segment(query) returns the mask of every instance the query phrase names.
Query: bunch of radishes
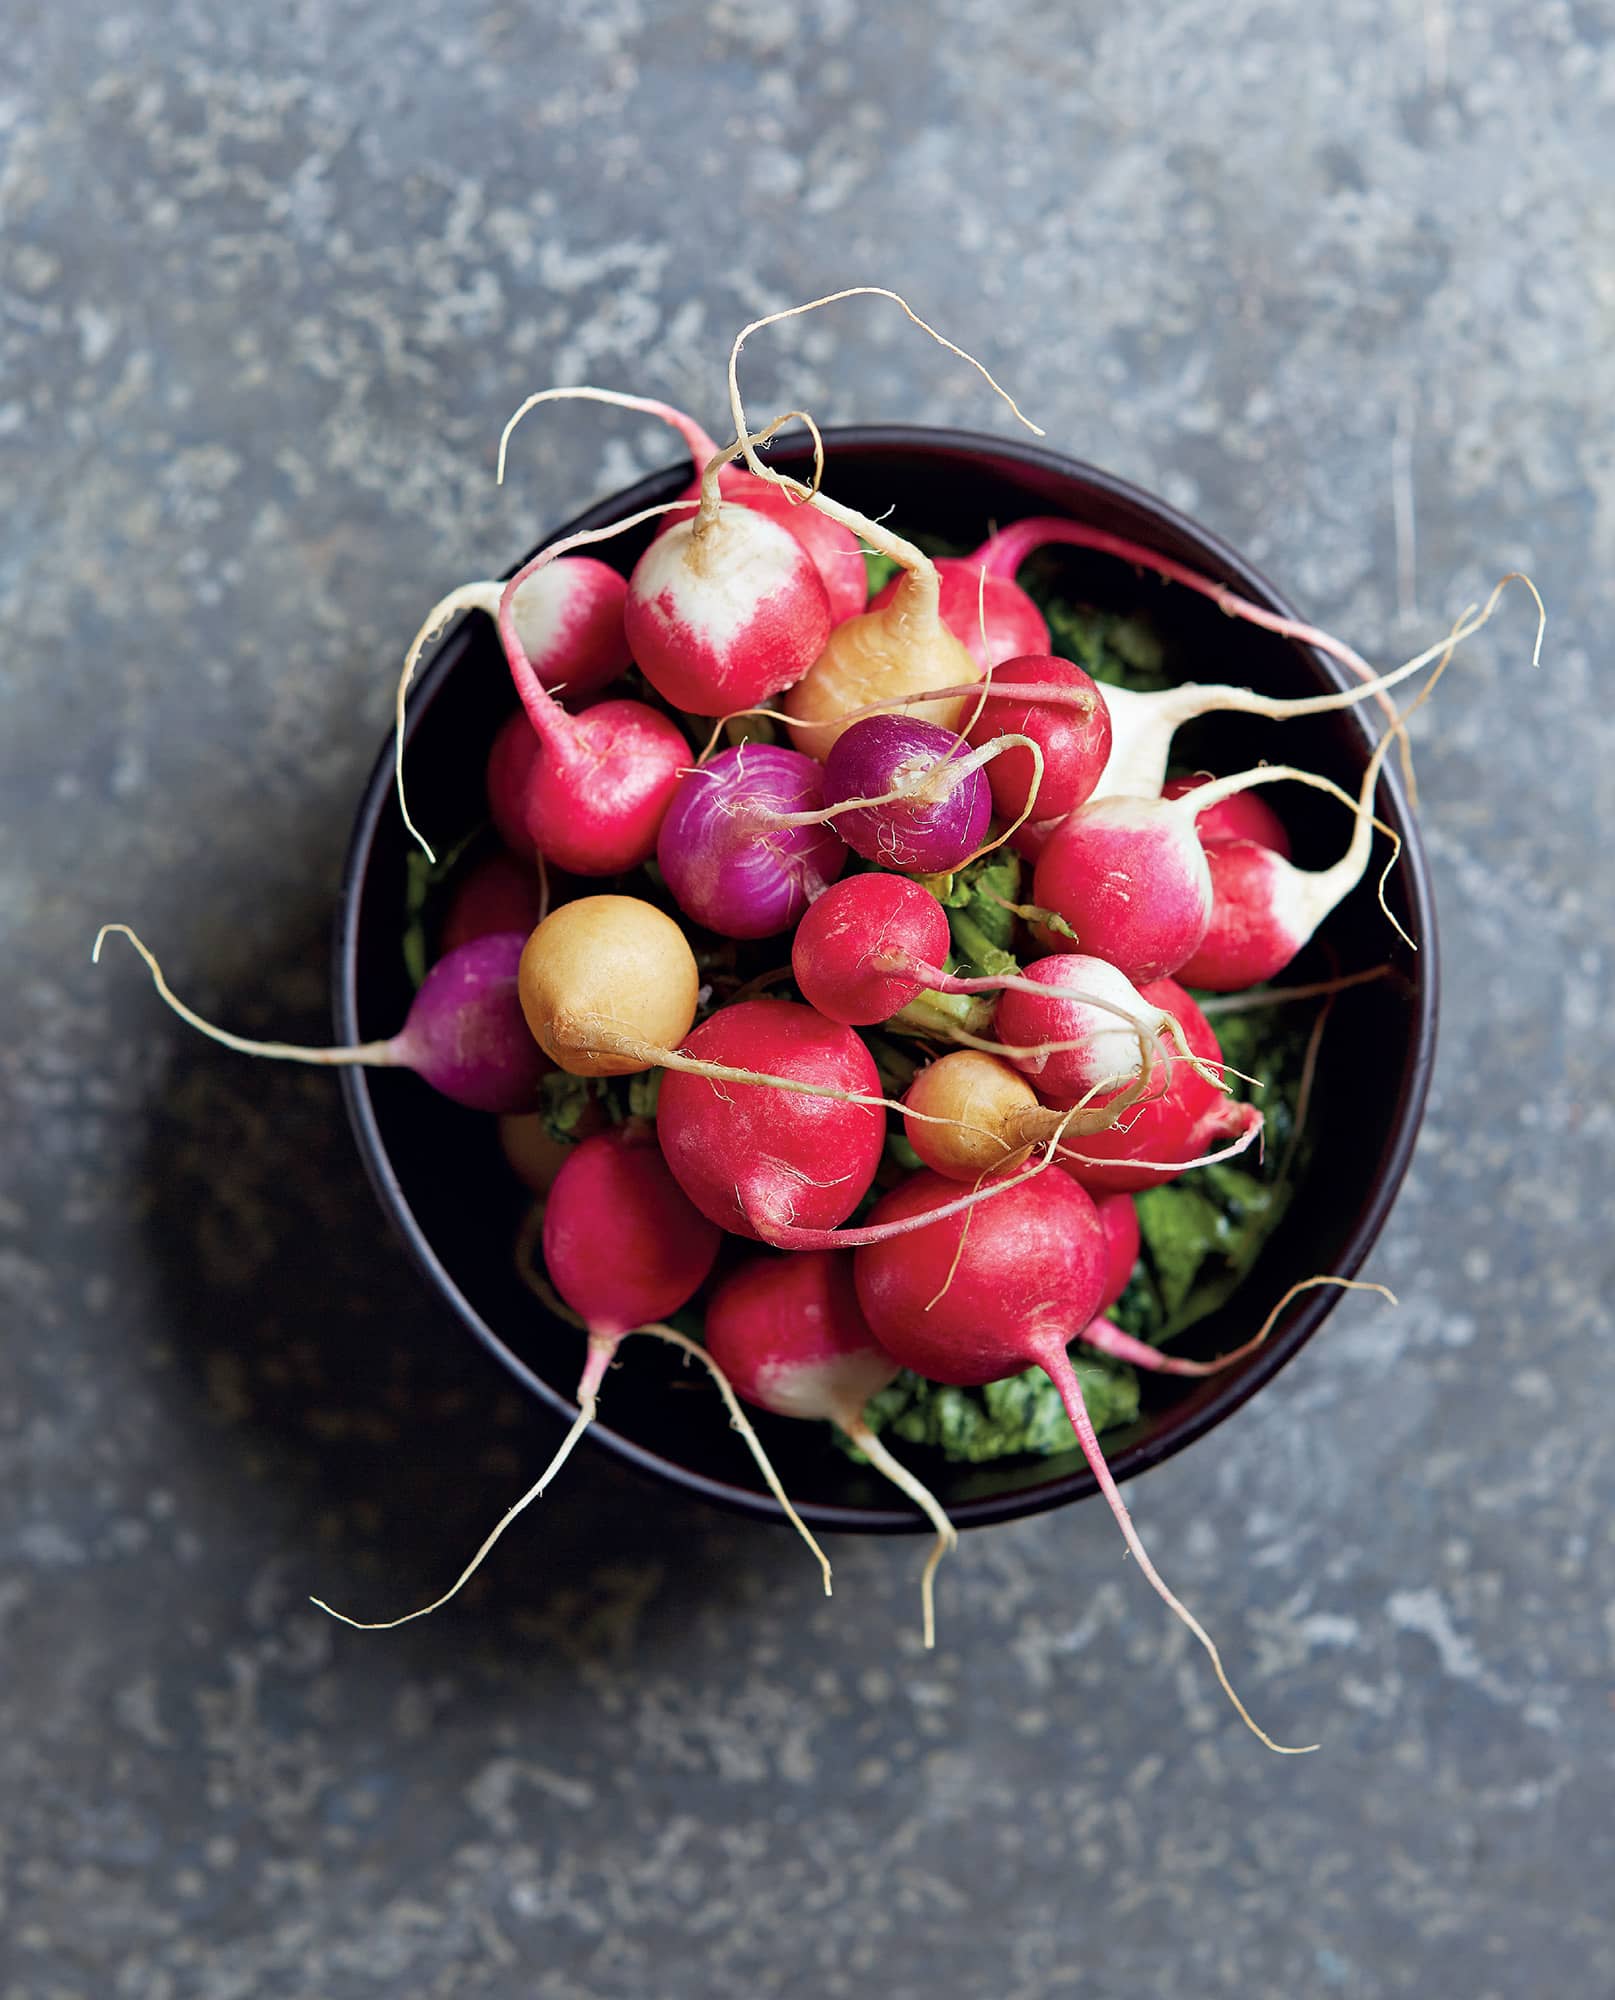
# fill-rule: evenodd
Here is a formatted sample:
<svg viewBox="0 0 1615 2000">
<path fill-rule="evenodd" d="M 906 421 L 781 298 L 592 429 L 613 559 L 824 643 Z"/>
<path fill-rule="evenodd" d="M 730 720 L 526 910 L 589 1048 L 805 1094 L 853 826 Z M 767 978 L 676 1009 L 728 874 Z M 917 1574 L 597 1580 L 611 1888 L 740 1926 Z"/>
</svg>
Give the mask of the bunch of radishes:
<svg viewBox="0 0 1615 2000">
<path fill-rule="evenodd" d="M 665 1321 L 699 1299 L 708 1365 L 745 1401 L 774 1414 L 838 1425 L 937 1525 L 926 1581 L 954 1532 L 935 1500 L 869 1430 L 863 1406 L 904 1367 L 947 1385 L 987 1384 L 1036 1365 L 1057 1385 L 1082 1448 L 1147 1578 L 1217 1658 L 1208 1638 L 1153 1571 L 1104 1462 L 1067 1351 L 1074 1340 L 1148 1368 L 1187 1370 L 1107 1321 L 1139 1250 L 1131 1194 L 1255 1143 L 1262 1112 L 1228 1094 L 1216 1033 L 1184 986 L 1225 993 L 1278 975 L 1365 871 L 1385 735 L 1366 772 L 1341 861 L 1319 874 L 1293 867 L 1283 826 L 1255 789 L 1284 779 L 1339 789 L 1288 766 L 1166 783 L 1172 732 L 1208 709 L 1310 715 L 1385 688 L 1433 654 L 1353 693 L 1284 703 L 1221 684 L 1141 695 L 1103 686 L 1051 650 L 1047 626 L 1014 571 L 1051 542 L 1098 548 L 1214 595 L 1233 616 L 1319 640 L 1139 547 L 1061 519 L 1024 520 L 992 535 L 974 555 L 943 562 L 829 495 L 768 468 L 739 405 L 734 356 L 730 360 L 735 441 L 724 449 L 667 406 L 592 390 L 564 391 L 664 417 L 689 444 L 696 477 L 678 503 L 546 548 L 505 583 L 473 583 L 436 606 L 410 651 L 405 681 L 429 638 L 460 609 L 492 615 L 520 703 L 485 754 L 489 813 L 509 852 L 463 881 L 433 964 L 398 1035 L 360 1048 L 305 1050 L 226 1037 L 181 1006 L 132 932 L 169 1003 L 231 1047 L 307 1060 L 405 1066 L 462 1106 L 503 1117 L 508 1157 L 542 1202 L 542 1273 L 534 1273 L 585 1333 L 578 1419 L 535 1497 L 588 1421 L 619 1342 L 640 1331 L 691 1344 Z M 1028 920 L 1040 953 L 1016 970 L 957 976 L 938 883 L 1009 837 L 1035 863 Z M 586 1079 L 662 1071 L 653 1111 L 558 1146 L 532 1115 L 550 1069 Z M 888 1022 L 925 993 L 985 996 L 984 1020 L 933 1037 L 901 1102 L 888 1098 L 861 1029 Z M 701 965 L 716 941 L 774 941 L 777 963 L 720 1005 Z M 700 727 L 763 709 L 778 737 L 697 753 Z M 894 1118 L 924 1166 L 885 1188 L 863 1221 Z M 580 550 L 660 515 L 629 575 Z M 865 546 L 898 564 L 896 579 L 868 602 Z"/>
</svg>

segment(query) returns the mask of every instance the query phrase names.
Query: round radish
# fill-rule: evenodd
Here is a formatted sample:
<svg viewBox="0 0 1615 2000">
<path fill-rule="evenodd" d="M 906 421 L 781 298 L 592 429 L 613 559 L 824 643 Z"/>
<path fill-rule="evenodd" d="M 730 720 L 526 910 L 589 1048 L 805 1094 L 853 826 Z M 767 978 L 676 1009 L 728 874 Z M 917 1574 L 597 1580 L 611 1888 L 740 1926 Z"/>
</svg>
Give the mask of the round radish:
<svg viewBox="0 0 1615 2000">
<path fill-rule="evenodd" d="M 829 804 L 839 809 L 834 825 L 844 841 L 866 859 L 910 873 L 946 873 L 963 864 L 984 841 L 991 814 L 991 793 L 982 765 L 989 753 L 967 751 L 961 738 L 913 716 L 868 717 L 845 730 L 831 747 L 824 763 L 824 792 Z"/>
<path fill-rule="evenodd" d="M 598 559 L 581 555 L 565 558 L 529 575 L 513 595 L 512 613 L 518 637 L 541 683 L 575 701 L 594 693 L 628 670 L 632 662 L 625 630 L 626 580 L 619 572 Z"/>
<path fill-rule="evenodd" d="M 899 1367 L 873 1339 L 858 1304 L 849 1255 L 813 1251 L 753 1259 L 727 1278 L 708 1303 L 704 1323 L 707 1348 L 742 1398 L 779 1416 L 832 1422 L 866 1455 L 873 1467 L 919 1505 L 937 1530 L 937 1539 L 921 1580 L 925 1646 L 934 1646 L 933 1575 L 941 1556 L 958 1543 L 956 1531 L 933 1495 L 893 1457 L 863 1417 L 866 1402 L 895 1379 Z"/>
<path fill-rule="evenodd" d="M 479 861 L 457 886 L 439 936 L 439 950 L 445 954 L 476 938 L 502 932 L 529 935 L 545 912 L 545 885 L 531 864 L 524 865 L 513 853 L 496 852 Z"/>
<path fill-rule="evenodd" d="M 1212 1640 L 1162 1581 L 1139 1538 L 1104 1459 L 1066 1348 L 1073 1335 L 1094 1321 L 1105 1283 L 1107 1256 L 1104 1229 L 1089 1199 L 1072 1202 L 1051 1176 L 1016 1188 L 969 1219 L 936 1220 L 916 1233 L 857 1251 L 854 1266 L 858 1296 L 874 1336 L 897 1360 L 932 1380 L 966 1386 L 1001 1380 L 1035 1366 L 1042 1369 L 1058 1389 L 1085 1457 L 1145 1578 L 1206 1648 L 1225 1691 L 1248 1726 L 1274 1748 L 1233 1693 Z M 935 1176 L 919 1173 L 883 1199 L 871 1218 L 878 1223 L 943 1213 L 953 1189 Z"/>
<path fill-rule="evenodd" d="M 678 1047 L 694 1021 L 700 981 L 692 949 L 677 923 L 650 904 L 633 897 L 595 895 L 560 906 L 535 929 L 520 952 L 520 1003 L 533 1037 L 558 1068 L 581 1076 L 631 1074 L 653 1067 L 662 1051 Z"/>
<path fill-rule="evenodd" d="M 1141 1234 L 1136 1206 L 1130 1193 L 1112 1192 L 1094 1195 L 1094 1204 L 1104 1232 L 1106 1251 L 1106 1273 L 1099 1303 L 1100 1311 L 1106 1311 L 1118 1301 L 1129 1285 L 1140 1254 Z"/>
<path fill-rule="evenodd" d="M 722 752 L 685 774 L 664 819 L 658 842 L 658 865 L 679 907 L 699 924 L 730 938 L 761 938 L 789 929 L 846 864 L 847 848 L 832 826 L 823 822 L 824 770 L 815 760 L 796 750 L 748 743 Z"/>
<path fill-rule="evenodd" d="M 1172 1180 L 1187 1167 L 1224 1148 L 1242 1149 L 1259 1137 L 1263 1120 L 1254 1106 L 1224 1095 L 1208 1077 L 1221 1062 L 1221 1051 L 1214 1031 L 1190 995 L 1168 978 L 1141 987 L 1140 999 L 1171 1014 L 1178 1024 L 1185 1049 L 1207 1067 L 1203 1069 L 1187 1059 L 1173 1062 L 1165 1091 L 1136 1105 L 1123 1125 L 1085 1135 L 1061 1148 L 1060 1165 L 1091 1192 L 1131 1192 Z"/>
<path fill-rule="evenodd" d="M 1040 821 L 1062 817 L 1093 794 L 1111 754 L 1111 724 L 1106 695 L 1085 671 L 1071 662 L 1044 654 L 1006 658 L 993 677 L 994 692 L 989 694 L 969 732 L 970 743 L 979 746 L 1005 734 L 1032 738 L 1042 751 L 1043 771 L 1039 781 L 1029 752 L 1015 749 L 997 758 L 987 769 L 995 808 L 1004 819 L 1014 819 L 1031 807 Z M 1045 687 L 1059 692 L 1060 700 L 1037 699 L 1035 690 Z M 998 692 L 1002 683 L 1015 692 Z"/>
<path fill-rule="evenodd" d="M 469 1109 L 500 1114 L 528 1110 L 536 1103 L 541 1078 L 550 1065 L 523 1021 L 516 976 L 526 939 L 515 933 L 479 937 L 445 954 L 430 970 L 410 1005 L 402 1030 L 387 1040 L 349 1046 L 311 1047 L 243 1038 L 212 1025 L 175 997 L 155 957 L 128 925 L 108 924 L 98 933 L 91 957 L 97 963 L 107 935 L 124 935 L 145 963 L 160 996 L 174 1012 L 208 1038 L 246 1055 L 326 1066 L 356 1066 L 411 1069 L 440 1094 Z"/>
</svg>

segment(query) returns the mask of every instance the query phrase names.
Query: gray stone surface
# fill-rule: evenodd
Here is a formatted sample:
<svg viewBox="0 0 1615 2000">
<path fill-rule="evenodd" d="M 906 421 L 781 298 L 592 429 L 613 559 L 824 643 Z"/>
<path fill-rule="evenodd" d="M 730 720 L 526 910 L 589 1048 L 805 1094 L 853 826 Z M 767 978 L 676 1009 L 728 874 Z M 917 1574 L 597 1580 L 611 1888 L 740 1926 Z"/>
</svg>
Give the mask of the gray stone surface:
<svg viewBox="0 0 1615 2000">
<path fill-rule="evenodd" d="M 0 60 L 0 936 L 0 1993 L 5 2000 L 730 1995 L 1255 2000 L 1604 1995 L 1615 1989 L 1615 1607 L 1609 979 L 1615 732 L 1603 707 L 1615 546 L 1615 14 L 1607 0 L 1345 5 L 735 4 L 146 6 L 12 0 Z M 547 521 L 667 456 L 664 440 L 596 412 L 559 412 L 525 440 L 503 494 L 489 477 L 498 424 L 527 387 L 587 377 L 687 401 L 716 422 L 723 347 L 751 313 L 862 277 L 895 283 L 998 369 L 1061 444 L 1154 486 L 1243 545 L 1317 615 L 1383 658 L 1409 651 L 1508 566 L 1529 565 L 1552 606 L 1551 642 L 1533 679 L 1523 599 L 1456 666 L 1421 746 L 1449 988 L 1439 1086 L 1414 1175 L 1374 1263 L 1403 1310 L 1357 1303 L 1238 1421 L 1134 1489 L 1141 1525 L 1274 1729 L 1327 1747 L 1281 1764 L 1245 1737 L 1092 1506 L 972 1538 L 946 1581 L 943 1648 L 925 1659 L 909 1626 L 914 1546 L 842 1545 L 833 1605 L 780 1535 L 669 1500 L 590 1456 L 460 1611 L 384 1639 L 337 1630 L 305 1594 L 386 1608 L 434 1588 L 553 1435 L 417 1292 L 374 1213 L 329 1078 L 240 1063 L 172 1024 L 128 961 L 87 966 L 96 921 L 135 919 L 197 1002 L 252 1031 L 321 1036 L 328 922 L 352 800 L 384 729 L 399 649 L 437 588 L 506 561 Z M 755 342 L 754 407 L 1005 427 L 976 380 L 868 303 Z M 1393 500 L 1401 460 L 1417 533 L 1411 568 Z"/>
</svg>

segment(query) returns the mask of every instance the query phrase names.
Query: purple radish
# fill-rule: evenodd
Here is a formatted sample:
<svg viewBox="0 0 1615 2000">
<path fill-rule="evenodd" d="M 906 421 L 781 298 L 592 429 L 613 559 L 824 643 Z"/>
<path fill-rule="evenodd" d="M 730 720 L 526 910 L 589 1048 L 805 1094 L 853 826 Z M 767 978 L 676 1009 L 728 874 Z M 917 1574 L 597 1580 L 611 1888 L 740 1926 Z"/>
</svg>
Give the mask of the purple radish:
<svg viewBox="0 0 1615 2000">
<path fill-rule="evenodd" d="M 411 1004 L 402 1030 L 386 1040 L 346 1047 L 311 1047 L 241 1038 L 206 1021 L 174 996 L 155 957 L 129 926 L 109 923 L 97 935 L 91 961 L 97 963 L 106 936 L 121 933 L 146 963 L 160 997 L 183 1020 L 214 1041 L 247 1055 L 329 1066 L 344 1065 L 411 1069 L 438 1093 L 467 1108 L 499 1115 L 525 1111 L 535 1106 L 541 1077 L 551 1066 L 526 1025 L 518 993 L 517 973 L 526 939 L 519 932 L 481 936 L 450 951 L 431 968 Z"/>
</svg>

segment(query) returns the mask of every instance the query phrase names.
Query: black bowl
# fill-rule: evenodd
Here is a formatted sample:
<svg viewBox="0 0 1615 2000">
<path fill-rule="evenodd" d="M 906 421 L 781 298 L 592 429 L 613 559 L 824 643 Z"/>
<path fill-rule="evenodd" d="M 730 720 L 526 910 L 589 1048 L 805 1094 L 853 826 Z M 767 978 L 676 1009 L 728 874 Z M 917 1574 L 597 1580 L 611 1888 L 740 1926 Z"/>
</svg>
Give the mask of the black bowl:
<svg viewBox="0 0 1615 2000">
<path fill-rule="evenodd" d="M 1389 896 L 1421 950 L 1408 952 L 1363 886 L 1325 926 L 1342 969 L 1386 965 L 1388 976 L 1342 994 L 1333 1012 L 1311 1112 L 1312 1165 L 1238 1295 L 1180 1342 L 1181 1350 L 1210 1356 L 1238 1344 L 1291 1283 L 1320 1272 L 1355 1274 L 1381 1230 L 1407 1167 L 1423 1113 L 1434 1054 L 1437 976 L 1431 887 L 1419 838 L 1397 775 L 1387 766 L 1377 807 L 1405 843 Z M 577 1333 L 546 1316 L 515 1274 L 510 1248 L 525 1200 L 499 1154 L 491 1121 L 457 1109 L 405 1075 L 348 1069 L 341 1078 L 356 1138 L 378 1195 L 431 1288 L 531 1393 L 568 1421 L 583 1347 Z M 1116 478 L 1047 450 L 972 434 L 881 426 L 825 433 L 833 491 L 847 503 L 968 547 L 991 527 L 1031 513 L 1064 513 L 1149 545 L 1284 615 L 1286 603 L 1235 551 L 1158 500 Z M 713 1396 L 655 1343 L 636 1342 L 611 1377 L 594 1440 L 640 1468 L 687 1490 L 754 1515 L 780 1517 Z M 415 819 L 447 842 L 481 820 L 483 753 L 515 701 L 490 624 L 479 615 L 452 628 L 423 672 L 408 711 L 406 769 Z M 339 1039 L 357 1042 L 394 1032 L 411 997 L 400 947 L 409 843 L 394 799 L 392 743 L 380 753 L 358 813 L 342 888 L 335 952 L 335 1009 Z M 1351 682 L 1328 655 L 1231 621 L 1200 595 L 1165 586 L 1112 559 L 1064 550 L 1070 588 L 1097 605 L 1148 612 L 1185 674 L 1287 695 L 1332 691 Z M 1327 1287 L 1304 1295 L 1273 1339 L 1238 1367 L 1199 1382 L 1148 1380 L 1142 1417 L 1105 1438 L 1113 1473 L 1122 1480 L 1166 1458 L 1220 1423 L 1275 1375 L 1326 1320 L 1339 1292 Z M 832 1530 L 912 1531 L 926 1524 L 882 1482 L 832 1449 L 821 1426 L 759 1419 L 791 1496 L 812 1525 Z M 1067 1455 L 968 1467 L 928 1456 L 922 1472 L 960 1527 L 1005 1520 L 1094 1494 L 1096 1486 L 1075 1446 Z M 1357 791 L 1372 735 L 1357 709 L 1278 725 L 1226 717 L 1196 744 L 1213 768 L 1237 770 L 1264 758 L 1296 762 Z M 1291 786 L 1283 801 L 1301 865 L 1321 866 L 1340 852 L 1347 821 L 1340 805 Z M 690 476 L 680 465 L 594 507 L 556 535 L 611 522 L 677 496 Z M 648 527 L 592 551 L 628 566 L 646 543 Z M 780 449 L 774 462 L 800 471 L 804 455 Z"/>
</svg>

